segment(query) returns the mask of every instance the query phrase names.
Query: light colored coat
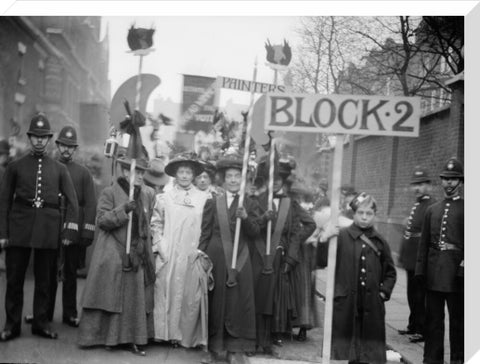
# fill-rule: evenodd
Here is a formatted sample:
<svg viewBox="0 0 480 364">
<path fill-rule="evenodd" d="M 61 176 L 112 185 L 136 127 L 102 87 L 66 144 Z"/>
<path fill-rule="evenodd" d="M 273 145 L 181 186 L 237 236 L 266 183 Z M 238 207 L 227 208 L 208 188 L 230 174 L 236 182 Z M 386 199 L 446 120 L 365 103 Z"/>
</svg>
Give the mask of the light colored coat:
<svg viewBox="0 0 480 364">
<path fill-rule="evenodd" d="M 175 340 L 181 342 L 184 335 L 188 338 L 192 333 L 182 332 L 180 326 L 180 320 L 186 283 L 187 272 L 191 267 L 188 260 L 190 255 L 196 251 L 199 242 L 203 208 L 208 195 L 193 186 L 187 192 L 176 185 L 166 192 L 157 196 L 151 224 L 153 235 L 153 251 L 158 253 L 156 259 L 155 305 L 154 312 L 155 334 L 155 340 Z"/>
<path fill-rule="evenodd" d="M 187 271 L 184 292 L 183 303 L 180 321 L 180 328 L 183 335 L 181 345 L 187 347 L 193 347 L 201 345 L 207 346 L 208 342 L 208 291 L 213 289 L 214 285 L 212 272 L 213 264 L 206 253 L 198 250 L 190 255 L 188 261 L 189 268 Z"/>
</svg>

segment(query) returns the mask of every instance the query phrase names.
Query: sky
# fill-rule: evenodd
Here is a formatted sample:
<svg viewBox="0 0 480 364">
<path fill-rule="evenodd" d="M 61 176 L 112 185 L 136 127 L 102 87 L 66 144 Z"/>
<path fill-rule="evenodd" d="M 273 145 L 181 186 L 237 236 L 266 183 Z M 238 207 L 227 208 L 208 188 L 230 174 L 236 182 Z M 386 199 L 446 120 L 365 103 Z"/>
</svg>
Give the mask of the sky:
<svg viewBox="0 0 480 364">
<path fill-rule="evenodd" d="M 296 43 L 295 27 L 298 25 L 299 17 L 249 16 L 251 17 L 221 16 L 190 17 L 184 16 L 162 17 L 113 17 L 107 16 L 102 18 L 103 32 L 108 28 L 110 43 L 110 60 L 109 75 L 112 87 L 112 95 L 125 80 L 137 74 L 139 61 L 137 57 L 129 53 L 126 38 L 128 30 L 133 23 L 136 27 L 155 28 L 153 51 L 143 59 L 142 72 L 155 74 L 160 77 L 161 83 L 151 96 L 150 101 L 157 97 L 170 98 L 175 102 L 181 102 L 182 74 L 196 75 L 213 77 L 222 76 L 251 80 L 253 76 L 253 69 L 256 57 L 258 60 L 257 81 L 273 83 L 273 71 L 266 66 L 264 42 L 269 39 L 272 44 L 281 44 L 285 38 L 290 43 Z M 248 102 L 249 95 L 243 92 L 234 92 L 234 97 L 242 102 Z M 228 91 L 222 91 L 222 99 L 228 96 Z"/>
</svg>

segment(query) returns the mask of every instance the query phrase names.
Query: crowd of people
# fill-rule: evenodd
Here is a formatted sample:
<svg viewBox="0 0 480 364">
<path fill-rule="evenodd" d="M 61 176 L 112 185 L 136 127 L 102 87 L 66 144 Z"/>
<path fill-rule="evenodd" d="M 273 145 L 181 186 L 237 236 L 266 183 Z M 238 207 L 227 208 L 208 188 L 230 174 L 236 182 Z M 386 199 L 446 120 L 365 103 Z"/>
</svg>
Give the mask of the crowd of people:
<svg viewBox="0 0 480 364">
<path fill-rule="evenodd" d="M 347 360 L 351 363 L 386 363 L 385 303 L 391 296 L 396 280 L 396 269 L 388 243 L 374 226 L 378 203 L 372 195 L 356 192 L 352 186 L 343 186 L 338 223 L 331 223 L 327 184 L 324 180 L 315 196 L 301 178 L 295 175 L 293 161 L 280 158 L 274 168 L 272 194 L 268 193 L 269 161 L 260 159 L 254 175 L 249 172 L 245 195 L 241 195 L 243 156 L 234 153 L 224 155 L 215 161 L 202 160 L 194 153 L 182 153 L 169 160 L 140 158 L 133 160 L 124 154 L 116 158 L 114 182 L 97 194 L 91 173 L 73 159 L 78 146 L 76 129 L 66 125 L 55 140 L 59 158 L 51 158 L 45 151 L 53 135 L 47 116 L 38 113 L 32 119 L 27 133 L 32 151 L 0 168 L 0 246 L 5 252 L 7 286 L 5 299 L 6 321 L 0 341 L 8 341 L 21 335 L 24 281 L 31 254 L 35 281 L 33 313 L 22 318 L 31 326 L 32 334 L 51 339 L 59 337 L 51 328 L 58 280 L 62 282 L 62 322 L 78 329 L 79 347 L 102 346 L 109 350 L 121 346 L 139 355 L 146 355 L 147 345 L 157 341 L 188 348 L 202 347 L 206 352 L 202 362 L 231 361 L 236 353 L 274 355 L 274 345 L 281 345 L 286 338 L 305 342 L 309 330 L 319 325 L 315 315 L 313 270 L 328 266 L 328 242 L 335 235 L 338 241 L 335 276 L 332 340 L 332 359 Z M 463 179 L 463 167 L 457 159 L 450 159 L 440 174 L 446 198 L 436 204 L 429 194 L 430 179 L 424 169 L 415 170 L 411 183 L 417 199 L 407 222 L 399 262 L 407 270 L 410 314 L 407 329 L 400 334 L 410 335 L 413 342 L 426 340 L 424 363 L 443 363 L 444 303 L 449 308 L 452 363 L 463 363 L 463 202 L 459 194 Z M 81 301 L 77 303 L 77 270 L 85 265 L 85 249 L 92 244 L 93 251 Z M 5 147 L 0 141 L 0 156 Z"/>
</svg>

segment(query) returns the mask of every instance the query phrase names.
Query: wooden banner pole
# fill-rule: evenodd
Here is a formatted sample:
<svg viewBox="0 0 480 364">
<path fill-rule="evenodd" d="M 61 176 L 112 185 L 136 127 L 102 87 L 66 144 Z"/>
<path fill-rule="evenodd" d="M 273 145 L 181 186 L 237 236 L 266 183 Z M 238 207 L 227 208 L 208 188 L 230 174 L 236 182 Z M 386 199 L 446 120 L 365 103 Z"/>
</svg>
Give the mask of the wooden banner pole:
<svg viewBox="0 0 480 364">
<path fill-rule="evenodd" d="M 140 102 L 141 88 L 142 83 L 141 80 L 141 76 L 143 59 L 143 55 L 140 55 L 139 61 L 138 76 L 136 88 L 135 110 L 139 109 Z M 135 169 L 136 165 L 136 159 L 132 158 L 130 169 L 129 194 L 129 201 L 133 200 L 134 194 Z M 131 244 L 131 236 L 133 216 L 133 212 L 131 210 L 128 215 L 129 219 L 127 227 L 127 233 L 126 252 L 127 256 L 130 252 Z M 134 118 L 134 113 L 131 117 Z"/>
<path fill-rule="evenodd" d="M 329 364 L 331 355 L 332 328 L 333 314 L 333 301 L 335 282 L 336 259 L 337 251 L 337 237 L 335 236 L 329 240 L 328 258 L 326 296 L 325 301 L 324 330 L 323 337 L 323 345 L 322 364 Z M 335 225 L 338 225 L 339 206 L 340 198 L 340 191 L 342 167 L 344 136 L 343 134 L 337 134 L 336 139 L 334 153 L 333 175 L 332 188 L 331 211 L 331 215 L 330 222 Z"/>
<path fill-rule="evenodd" d="M 245 192 L 246 188 L 246 184 L 248 168 L 248 164 L 250 153 L 250 144 L 251 136 L 250 138 L 252 123 L 252 113 L 254 102 L 254 90 L 252 90 L 251 95 L 250 102 L 247 119 L 246 133 L 245 144 L 242 169 L 241 182 L 239 194 L 239 200 L 238 205 L 239 207 L 243 206 Z M 237 258 L 241 224 L 241 219 L 237 217 L 235 230 L 233 252 L 231 269 L 236 269 Z M 255 61 L 253 76 L 253 83 L 257 82 L 256 81 L 257 73 L 257 66 L 258 62 L 256 58 Z"/>
<path fill-rule="evenodd" d="M 272 137 L 270 145 L 269 164 L 269 170 L 268 193 L 268 204 L 267 209 L 272 211 L 273 207 L 273 196 L 274 174 L 275 148 L 274 139 Z M 271 237 L 272 221 L 268 220 L 267 224 L 266 247 L 266 254 L 268 257 L 271 253 Z"/>
</svg>

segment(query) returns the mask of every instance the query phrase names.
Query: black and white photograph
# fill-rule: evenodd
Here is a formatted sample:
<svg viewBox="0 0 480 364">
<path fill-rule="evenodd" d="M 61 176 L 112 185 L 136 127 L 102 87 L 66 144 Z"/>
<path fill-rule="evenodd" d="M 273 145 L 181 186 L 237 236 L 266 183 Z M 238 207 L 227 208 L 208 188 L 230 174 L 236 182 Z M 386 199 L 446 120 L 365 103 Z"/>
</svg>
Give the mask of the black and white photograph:
<svg viewBox="0 0 480 364">
<path fill-rule="evenodd" d="M 82 363 L 375 364 L 458 364 L 480 362 L 478 336 L 478 272 L 474 203 L 477 156 L 475 96 L 478 81 L 480 14 L 477 1 L 257 1 L 11 1 L 0 8 L 0 363 Z M 467 224 L 464 220 L 466 190 L 469 198 Z"/>
</svg>

